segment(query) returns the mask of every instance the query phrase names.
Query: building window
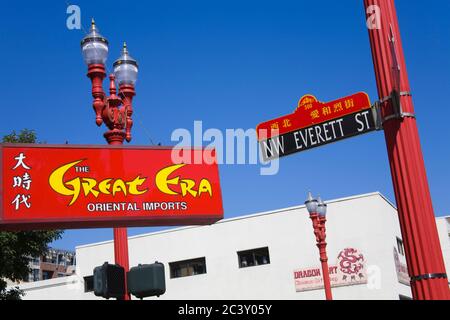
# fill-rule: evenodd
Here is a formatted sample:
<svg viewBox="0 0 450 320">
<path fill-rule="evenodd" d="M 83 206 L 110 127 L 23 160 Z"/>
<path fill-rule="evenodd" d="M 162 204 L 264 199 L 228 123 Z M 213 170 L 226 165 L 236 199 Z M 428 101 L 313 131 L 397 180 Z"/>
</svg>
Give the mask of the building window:
<svg viewBox="0 0 450 320">
<path fill-rule="evenodd" d="M 87 276 L 85 277 L 84 278 L 84 292 L 90 292 L 94 291 L 94 277 L 92 276 Z"/>
<path fill-rule="evenodd" d="M 39 274 L 40 276 L 40 270 L 38 269 L 32 269 L 30 274 L 29 276 L 29 280 L 30 282 L 39 281 L 40 279 Z"/>
<path fill-rule="evenodd" d="M 37 266 L 41 265 L 40 264 L 40 259 L 38 256 L 37 258 L 33 258 L 32 261 L 32 265 Z"/>
<path fill-rule="evenodd" d="M 243 251 L 237 252 L 238 256 L 239 263 L 239 267 L 242 268 L 261 265 L 270 264 L 270 260 L 268 247 L 263 247 L 265 248 L 261 248 Z"/>
<path fill-rule="evenodd" d="M 206 262 L 205 257 L 199 258 L 194 259 L 175 262 L 169 263 L 170 273 L 171 278 L 176 278 L 197 275 L 202 274 L 206 274 Z"/>
<path fill-rule="evenodd" d="M 403 256 L 405 255 L 403 241 L 399 238 L 397 236 L 397 246 L 399 254 Z"/>
<path fill-rule="evenodd" d="M 64 266 L 66 265 L 65 260 L 65 258 L 63 254 L 58 254 L 58 256 L 57 260 L 59 265 L 63 265 Z"/>
<path fill-rule="evenodd" d="M 53 278 L 53 272 L 51 271 L 42 271 L 42 280 L 45 280 Z"/>
</svg>

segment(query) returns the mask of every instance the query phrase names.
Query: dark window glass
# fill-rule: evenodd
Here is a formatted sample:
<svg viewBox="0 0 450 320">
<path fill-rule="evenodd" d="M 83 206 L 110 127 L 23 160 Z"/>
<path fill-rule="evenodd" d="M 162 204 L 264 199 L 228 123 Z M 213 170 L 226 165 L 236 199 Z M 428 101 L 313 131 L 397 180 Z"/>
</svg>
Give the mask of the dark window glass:
<svg viewBox="0 0 450 320">
<path fill-rule="evenodd" d="M 93 276 L 87 276 L 85 277 L 84 278 L 84 292 L 90 292 L 94 291 L 94 285 Z"/>
<path fill-rule="evenodd" d="M 45 280 L 53 278 L 53 272 L 51 271 L 42 271 L 42 279 Z"/>
<path fill-rule="evenodd" d="M 28 279 L 29 282 L 37 281 L 41 280 L 39 278 L 39 271 L 41 270 L 37 269 L 32 269 Z"/>
<path fill-rule="evenodd" d="M 39 281 L 40 279 L 40 270 L 38 269 L 33 269 L 33 281 Z"/>
<path fill-rule="evenodd" d="M 397 238 L 397 246 L 399 254 L 404 256 L 405 255 L 403 241 L 399 238 Z"/>
<path fill-rule="evenodd" d="M 175 262 L 169 263 L 170 273 L 171 278 L 176 278 L 204 274 L 206 273 L 206 262 L 205 257 L 199 258 L 194 259 Z"/>
<path fill-rule="evenodd" d="M 270 260 L 268 247 L 263 247 L 265 248 L 260 248 L 249 250 L 237 252 L 238 256 L 239 263 L 239 267 L 242 268 L 261 265 L 270 264 Z"/>
</svg>

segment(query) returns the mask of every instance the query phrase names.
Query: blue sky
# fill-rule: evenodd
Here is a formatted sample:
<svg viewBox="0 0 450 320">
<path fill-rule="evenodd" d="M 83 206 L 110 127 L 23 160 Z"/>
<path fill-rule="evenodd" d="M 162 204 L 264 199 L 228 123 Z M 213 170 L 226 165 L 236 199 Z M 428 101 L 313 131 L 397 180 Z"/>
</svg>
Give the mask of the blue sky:
<svg viewBox="0 0 450 320">
<path fill-rule="evenodd" d="M 366 91 L 373 101 L 378 99 L 362 0 L 360 1 L 308 1 L 78 1 L 73 3 L 61 1 L 10 2 L 1 12 L 0 29 L 2 72 L 0 79 L 4 116 L 0 131 L 1 136 L 25 128 L 35 129 L 40 141 L 57 144 L 67 141 L 72 144 L 104 144 L 103 134 L 105 127 L 97 128 L 91 104 L 90 84 L 78 45 L 84 34 L 82 30 L 67 30 L 66 25 L 68 3 L 80 5 L 83 28 L 88 29 L 91 17 L 95 17 L 98 27 L 110 42 L 109 69 L 118 56 L 123 41 L 127 41 L 130 52 L 139 62 L 140 70 L 136 91 L 133 136 L 132 145 L 151 145 L 151 141 L 169 146 L 172 131 L 177 128 L 193 129 L 194 120 L 202 120 L 204 129 L 253 128 L 259 123 L 292 112 L 299 98 L 306 93 L 315 94 L 321 101 L 329 101 L 359 91 Z M 280 173 L 273 176 L 261 176 L 257 165 L 220 165 L 220 171 L 225 217 L 229 217 L 302 204 L 308 189 L 328 200 L 378 190 L 394 201 L 393 192 L 383 132 L 376 132 L 280 159 Z M 450 1 L 435 0 L 424 6 L 417 2 L 397 0 L 397 8 L 426 166 L 436 215 L 450 214 L 450 199 L 448 192 L 450 153 L 448 146 L 450 135 L 447 110 L 450 85 Z M 112 239 L 112 229 L 68 230 L 53 246 L 72 249 L 77 245 Z M 152 228 L 129 228 L 130 235 L 148 232 Z"/>
</svg>

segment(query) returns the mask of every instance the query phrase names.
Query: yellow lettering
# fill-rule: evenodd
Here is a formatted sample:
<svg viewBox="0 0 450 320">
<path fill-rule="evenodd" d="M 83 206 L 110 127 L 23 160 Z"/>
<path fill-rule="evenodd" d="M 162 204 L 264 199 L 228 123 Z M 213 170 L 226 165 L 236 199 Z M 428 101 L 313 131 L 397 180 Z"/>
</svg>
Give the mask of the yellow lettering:
<svg viewBox="0 0 450 320">
<path fill-rule="evenodd" d="M 99 191 L 104 194 L 109 195 L 110 193 L 109 189 L 111 188 L 110 181 L 113 179 L 106 179 L 102 181 L 101 181 L 98 186 Z"/>
<path fill-rule="evenodd" d="M 78 178 L 76 178 L 67 182 L 66 181 L 66 185 L 69 185 L 73 187 L 73 192 L 72 196 L 73 196 L 71 201 L 69 204 L 70 207 L 77 199 L 79 195 L 81 187 L 80 179 Z"/>
<path fill-rule="evenodd" d="M 140 178 L 140 175 L 133 180 L 133 181 L 125 183 L 129 186 L 128 187 L 129 193 L 133 195 L 140 195 L 145 193 L 146 191 L 147 193 L 147 189 L 146 189 L 142 191 L 138 190 L 137 187 L 142 185 L 145 181 L 147 179 L 143 178 Z"/>
<path fill-rule="evenodd" d="M 212 187 L 210 182 L 206 179 L 201 180 L 197 190 L 196 185 L 196 181 L 191 179 L 181 179 L 179 175 L 174 178 L 170 178 L 168 177 L 178 169 L 186 165 L 184 164 L 177 164 L 164 168 L 157 173 L 155 180 L 157 188 L 162 192 L 166 194 L 172 195 L 176 195 L 180 194 L 184 197 L 188 194 L 194 197 L 198 197 L 203 193 L 208 193 L 212 198 Z M 181 192 L 177 192 L 172 189 L 170 189 L 169 185 L 179 186 Z"/>
<path fill-rule="evenodd" d="M 173 195 L 177 195 L 178 193 L 171 190 L 168 186 L 169 184 L 173 185 L 177 185 L 179 181 L 179 177 L 178 176 L 174 178 L 170 179 L 168 178 L 171 173 L 184 166 L 186 165 L 184 164 L 177 164 L 179 165 L 174 165 L 167 167 L 163 169 L 158 172 L 155 178 L 155 182 L 158 189 L 162 192 L 166 194 Z"/>
<path fill-rule="evenodd" d="M 101 194 L 109 195 L 112 193 L 113 197 L 117 192 L 122 192 L 125 197 L 128 193 L 134 195 L 140 195 L 146 193 L 149 189 L 137 189 L 145 183 L 146 179 L 139 176 L 130 181 L 125 181 L 121 179 L 114 179 L 108 178 L 99 182 L 95 179 L 87 177 L 77 177 L 68 181 L 64 181 L 64 177 L 67 171 L 84 160 L 79 160 L 64 165 L 56 169 L 49 177 L 49 184 L 54 191 L 61 195 L 72 197 L 69 206 L 73 205 L 78 198 L 82 188 L 85 196 L 87 197 L 90 193 L 96 198 Z M 178 183 L 178 178 L 174 179 L 170 179 L 167 183 Z"/>
<path fill-rule="evenodd" d="M 118 179 L 114 182 L 113 187 L 112 194 L 114 197 L 116 193 L 119 192 L 123 192 L 125 196 L 127 195 L 127 191 L 126 186 L 123 180 L 122 179 Z"/>
<path fill-rule="evenodd" d="M 89 178 L 83 178 L 82 187 L 83 185 L 84 195 L 86 196 L 90 193 L 91 193 L 96 197 L 98 197 L 99 191 L 92 189 L 97 185 L 97 181 L 93 179 Z"/>
<path fill-rule="evenodd" d="M 71 185 L 73 188 L 71 189 L 67 188 L 63 181 L 63 177 L 68 170 L 84 160 L 79 160 L 62 166 L 57 169 L 50 175 L 49 179 L 49 183 L 52 189 L 59 194 L 68 196 L 72 196 L 72 200 L 69 205 L 69 206 L 73 204 L 76 200 L 79 194 L 80 190 L 80 184 L 79 177 L 66 183 L 67 185 Z"/>
<path fill-rule="evenodd" d="M 199 196 L 203 193 L 207 191 L 212 198 L 212 187 L 210 183 L 207 179 L 202 179 L 200 182 L 199 188 L 198 192 Z"/>
<path fill-rule="evenodd" d="M 186 196 L 187 192 L 188 192 L 194 197 L 196 197 L 197 193 L 197 191 L 191 189 L 195 186 L 195 181 L 190 179 L 182 179 L 180 184 L 182 193 L 182 196 Z"/>
</svg>

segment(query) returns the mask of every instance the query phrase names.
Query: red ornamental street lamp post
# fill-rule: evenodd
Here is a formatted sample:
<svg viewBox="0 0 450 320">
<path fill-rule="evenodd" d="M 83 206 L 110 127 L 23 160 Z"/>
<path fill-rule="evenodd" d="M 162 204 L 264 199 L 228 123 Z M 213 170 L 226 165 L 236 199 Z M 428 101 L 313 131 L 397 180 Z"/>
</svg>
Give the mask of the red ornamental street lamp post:
<svg viewBox="0 0 450 320">
<path fill-rule="evenodd" d="M 133 124 L 132 117 L 133 112 L 132 105 L 132 100 L 135 94 L 135 83 L 137 79 L 138 67 L 137 62 L 128 53 L 126 44 L 124 44 L 121 57 L 113 63 L 114 73 L 109 76 L 110 81 L 109 94 L 108 98 L 102 88 L 103 79 L 106 77 L 105 64 L 108 52 L 108 41 L 99 32 L 95 24 L 93 19 L 90 31 L 81 42 L 82 53 L 85 62 L 88 66 L 88 71 L 87 76 L 91 79 L 92 85 L 93 106 L 96 116 L 96 123 L 99 127 L 103 122 L 107 126 L 109 130 L 103 134 L 109 145 L 122 145 L 124 140 L 131 142 L 131 129 Z M 129 269 L 128 245 L 127 228 L 114 228 L 114 245 L 115 263 L 121 265 L 125 270 L 125 274 Z M 116 80 L 119 86 L 119 95 L 116 94 Z M 123 299 L 128 301 L 130 297 L 127 292 Z"/>
<path fill-rule="evenodd" d="M 311 193 L 309 193 L 308 198 L 305 202 L 306 207 L 310 215 L 312 221 L 314 232 L 316 239 L 316 244 L 319 250 L 324 286 L 325 290 L 326 300 L 332 300 L 332 296 L 330 278 L 329 273 L 328 260 L 326 252 L 326 230 L 325 226 L 326 222 L 326 217 L 327 205 L 322 201 L 320 197 L 317 200 L 312 197 Z"/>
<path fill-rule="evenodd" d="M 416 120 L 407 72 L 394 0 L 364 0 L 365 7 L 368 20 L 369 35 L 378 90 L 384 130 L 400 224 L 404 242 L 413 298 L 422 300 L 435 299 L 450 299 L 450 291 L 435 220 L 420 143 Z"/>
</svg>

